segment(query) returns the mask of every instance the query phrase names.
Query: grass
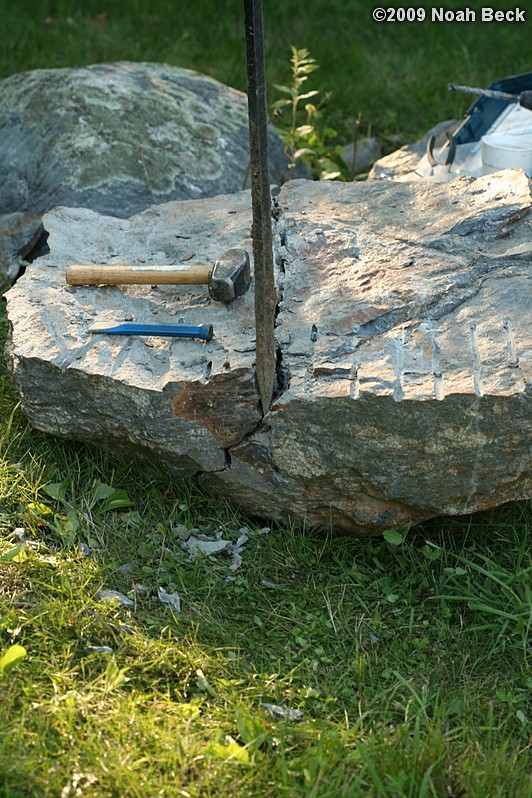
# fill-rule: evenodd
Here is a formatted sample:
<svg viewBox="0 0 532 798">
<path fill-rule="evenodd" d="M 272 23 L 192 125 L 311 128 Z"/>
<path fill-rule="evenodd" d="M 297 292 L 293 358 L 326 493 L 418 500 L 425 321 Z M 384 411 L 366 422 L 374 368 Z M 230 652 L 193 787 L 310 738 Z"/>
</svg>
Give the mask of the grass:
<svg viewBox="0 0 532 798">
<path fill-rule="evenodd" d="M 90 448 L 55 440 L 28 428 L 5 368 L 0 369 L 0 798 L 134 798 L 207 796 L 333 798 L 526 798 L 530 795 L 532 566 L 529 545 L 532 511 L 529 502 L 515 503 L 486 514 L 434 521 L 404 534 L 361 540 L 274 525 L 268 533 L 189 483 L 180 483 Z M 364 3 L 286 3 L 266 4 L 268 84 L 288 82 L 290 46 L 307 47 L 322 66 L 313 85 L 333 92 L 327 116 L 347 139 L 358 112 L 389 147 L 405 142 L 443 118 L 460 117 L 470 101 L 444 91 L 448 80 L 483 85 L 503 76 L 528 70 L 529 25 L 376 25 Z M 120 59 L 163 61 L 197 69 L 243 90 L 245 84 L 240 0 L 180 4 L 142 0 L 91 2 L 21 0 L 4 8 L 0 76 L 31 68 L 65 66 Z M 229 571 L 230 557 L 190 559 L 179 545 L 184 526 L 236 540 L 245 526 L 249 529 L 240 571 Z M 132 599 L 131 607 L 105 602 L 97 595 L 103 587 L 118 590 Z M 181 611 L 159 600 L 160 588 L 181 598 Z M 21 645 L 27 653 L 9 668 L 1 653 L 15 654 Z M 3 302 L 0 306 L 0 346 L 7 335 Z M 286 717 L 275 717 L 266 704 L 281 706 Z"/>
<path fill-rule="evenodd" d="M 328 123 L 337 128 L 344 144 L 351 140 L 355 118 L 362 112 L 361 135 L 370 128 L 389 149 L 413 139 L 443 119 L 461 118 L 473 98 L 446 91 L 448 82 L 482 86 L 509 75 L 531 70 L 529 51 L 531 20 L 523 24 L 493 23 L 446 24 L 427 21 L 420 23 L 376 23 L 371 20 L 372 5 L 341 0 L 307 0 L 304 4 L 291 0 L 280 3 L 264 3 L 267 79 L 270 102 L 278 97 L 273 85 L 288 83 L 291 45 L 307 48 L 322 68 L 312 78 L 313 87 L 333 93 L 327 108 Z M 194 3 L 176 3 L 172 0 L 107 0 L 106 4 L 96 0 L 18 0 L 2 9 L 2 48 L 0 52 L 0 77 L 33 68 L 60 67 L 126 59 L 165 62 L 197 70 L 245 91 L 244 33 L 241 0 L 198 0 Z M 429 9 L 436 4 L 420 0 L 415 7 Z M 467 7 L 479 10 L 485 3 L 473 0 Z M 447 3 L 446 8 L 464 8 L 457 0 Z"/>
<path fill-rule="evenodd" d="M 531 671 L 529 634 L 532 615 L 531 562 L 528 540 L 532 513 L 526 502 L 509 505 L 491 513 L 434 522 L 403 535 L 361 540 L 277 526 L 267 533 L 188 483 L 180 484 L 89 448 L 58 441 L 30 430 L 18 407 L 6 372 L 0 373 L 0 652 L 21 644 L 27 655 L 0 678 L 0 791 L 2 798 L 194 796 L 317 796 L 321 798 L 524 797 L 530 794 Z M 184 526 L 236 539 L 245 525 L 249 531 L 241 569 L 232 575 L 227 557 L 190 560 L 179 544 Z M 130 608 L 99 600 L 101 588 L 117 589 L 132 599 Z M 159 588 L 181 596 L 181 612 L 158 600 Z M 276 718 L 263 704 L 301 712 L 297 719 Z"/>
</svg>

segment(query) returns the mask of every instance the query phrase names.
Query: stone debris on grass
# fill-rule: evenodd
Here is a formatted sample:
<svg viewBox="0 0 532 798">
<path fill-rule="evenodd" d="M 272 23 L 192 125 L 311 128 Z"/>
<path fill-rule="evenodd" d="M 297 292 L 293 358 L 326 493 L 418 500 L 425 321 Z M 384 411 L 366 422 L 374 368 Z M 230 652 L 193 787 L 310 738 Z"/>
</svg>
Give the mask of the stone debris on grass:
<svg viewBox="0 0 532 798">
<path fill-rule="evenodd" d="M 230 541 L 211 537 L 203 534 L 196 535 L 198 536 L 193 535 L 186 541 L 181 544 L 183 549 L 189 553 L 191 560 L 196 560 L 198 552 L 208 556 L 212 556 L 227 552 L 232 545 Z"/>
<path fill-rule="evenodd" d="M 279 719 L 286 719 L 292 721 L 298 720 L 302 718 L 304 714 L 302 710 L 287 708 L 282 706 L 269 703 L 261 703 L 261 708 L 273 715 L 274 718 Z"/>
<path fill-rule="evenodd" d="M 179 524 L 174 526 L 172 531 L 183 541 L 187 541 L 192 535 L 200 532 L 199 528 L 189 528 L 183 524 Z"/>
<path fill-rule="evenodd" d="M 90 653 L 109 654 L 114 654 L 114 649 L 110 647 L 105 645 L 99 646 L 90 645 L 86 645 L 85 650 Z"/>
<path fill-rule="evenodd" d="M 268 589 L 277 590 L 281 589 L 281 585 L 270 580 L 266 579 L 262 579 L 261 582 L 262 586 Z"/>
<path fill-rule="evenodd" d="M 135 592 L 142 595 L 146 595 L 150 593 L 150 588 L 142 583 L 137 582 L 133 584 L 133 588 Z"/>
<path fill-rule="evenodd" d="M 242 548 L 248 541 L 250 536 L 249 535 L 250 530 L 246 527 L 239 530 L 240 533 L 235 545 L 236 549 Z"/>
<path fill-rule="evenodd" d="M 243 561 L 242 551 L 249 538 L 248 531 L 239 530 L 242 532 L 233 547 L 231 564 L 229 566 L 229 572 L 235 572 L 239 571 L 242 565 Z"/>
<path fill-rule="evenodd" d="M 200 554 L 215 560 L 222 556 L 227 559 L 229 575 L 225 580 L 227 584 L 233 584 L 237 578 L 233 575 L 240 570 L 243 564 L 243 556 L 244 548 L 251 538 L 253 533 L 248 527 L 239 528 L 237 538 L 234 542 L 224 538 L 224 530 L 219 528 L 210 535 L 202 532 L 197 528 L 188 529 L 185 525 L 179 525 L 172 530 L 180 539 L 180 546 L 188 555 L 188 562 L 194 562 Z M 96 595 L 99 600 L 109 602 L 114 601 L 122 606 L 131 607 L 135 605 L 134 601 L 119 591 L 111 589 L 101 589 Z M 181 613 L 181 598 L 177 592 L 170 593 L 160 585 L 157 589 L 157 597 L 160 602 L 169 606 L 177 612 Z M 131 593 L 146 596 L 151 593 L 151 588 L 139 582 L 134 582 Z M 118 570 L 122 573 L 129 573 L 133 571 L 134 562 L 124 564 Z M 262 527 L 256 534 L 263 535 L 270 532 L 270 527 Z M 264 585 L 271 588 L 279 588 L 277 584 L 263 580 Z M 165 551 L 176 557 L 176 553 L 165 547 Z"/>
<path fill-rule="evenodd" d="M 96 597 L 98 600 L 106 602 L 115 602 L 125 607 L 134 607 L 134 602 L 125 595 L 117 590 L 109 589 L 103 589 L 97 592 Z"/>
<path fill-rule="evenodd" d="M 189 554 L 189 561 L 195 561 L 199 553 L 211 557 L 222 555 L 232 558 L 227 570 L 233 573 L 241 569 L 243 561 L 243 551 L 245 544 L 250 540 L 251 531 L 247 526 L 239 529 L 236 543 L 223 538 L 224 530 L 219 528 L 211 535 L 203 534 L 196 528 L 189 530 L 181 526 L 175 530 L 182 539 L 180 547 Z"/>
<path fill-rule="evenodd" d="M 181 612 L 181 602 L 179 594 L 177 592 L 169 593 L 162 587 L 160 585 L 158 588 L 158 597 L 161 602 L 168 605 L 177 612 Z"/>
<path fill-rule="evenodd" d="M 117 569 L 118 573 L 125 574 L 133 573 L 138 567 L 138 563 L 135 561 L 131 561 L 121 565 Z"/>
<path fill-rule="evenodd" d="M 235 549 L 231 563 L 228 570 L 232 572 L 238 571 L 242 567 L 243 559 L 241 554 L 239 550 Z"/>
</svg>

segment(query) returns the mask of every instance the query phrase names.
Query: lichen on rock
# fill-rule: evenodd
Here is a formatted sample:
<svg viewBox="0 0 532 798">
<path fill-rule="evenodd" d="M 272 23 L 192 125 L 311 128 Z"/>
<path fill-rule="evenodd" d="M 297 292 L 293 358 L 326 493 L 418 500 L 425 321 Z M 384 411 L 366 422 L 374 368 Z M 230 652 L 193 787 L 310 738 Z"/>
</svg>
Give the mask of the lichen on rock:
<svg viewBox="0 0 532 798">
<path fill-rule="evenodd" d="M 113 216 L 128 217 L 151 205 L 177 199 L 194 199 L 239 191 L 244 187 L 249 159 L 247 101 L 244 94 L 196 72 L 164 64 L 119 62 L 76 68 L 36 70 L 14 75 L 0 82 L 0 172 L 3 188 L 0 200 L 0 214 L 27 208 L 41 214 L 56 206 L 85 207 Z M 278 182 L 287 162 L 280 139 L 272 129 L 270 136 L 272 182 Z"/>
</svg>

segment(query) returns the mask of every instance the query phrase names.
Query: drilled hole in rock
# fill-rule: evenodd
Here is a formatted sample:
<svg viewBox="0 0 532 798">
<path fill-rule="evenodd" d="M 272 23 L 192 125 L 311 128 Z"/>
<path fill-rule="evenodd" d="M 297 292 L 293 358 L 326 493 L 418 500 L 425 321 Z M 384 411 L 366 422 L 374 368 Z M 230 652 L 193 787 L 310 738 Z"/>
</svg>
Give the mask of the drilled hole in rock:
<svg viewBox="0 0 532 798">
<path fill-rule="evenodd" d="M 201 379 L 203 383 L 204 382 L 208 381 L 209 378 L 212 372 L 212 361 L 210 361 L 206 363 L 203 374 Z"/>
</svg>

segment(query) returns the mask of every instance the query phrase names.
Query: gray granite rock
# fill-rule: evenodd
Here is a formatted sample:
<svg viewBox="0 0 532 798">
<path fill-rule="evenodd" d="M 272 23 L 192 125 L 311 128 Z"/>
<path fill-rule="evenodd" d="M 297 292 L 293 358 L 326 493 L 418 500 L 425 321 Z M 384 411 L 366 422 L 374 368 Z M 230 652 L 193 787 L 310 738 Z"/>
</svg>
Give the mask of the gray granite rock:
<svg viewBox="0 0 532 798">
<path fill-rule="evenodd" d="M 44 217 L 51 253 L 33 263 L 7 296 L 11 331 L 7 348 L 8 361 L 27 416 L 38 429 L 162 460 L 179 476 L 195 474 L 206 488 L 257 516 L 286 520 L 290 518 L 359 533 L 369 533 L 443 514 L 461 514 L 531 496 L 531 341 L 530 268 L 532 263 L 530 182 L 520 170 L 438 184 L 373 182 L 346 184 L 294 180 L 281 189 L 275 213 L 278 379 L 272 410 L 262 419 L 255 377 L 253 289 L 228 307 L 214 304 L 202 287 L 133 287 L 68 288 L 64 271 L 70 262 L 212 262 L 226 247 L 250 247 L 250 194 L 161 205 L 128 220 L 106 218 L 85 210 L 57 209 Z M 215 337 L 209 342 L 90 336 L 90 324 L 131 320 L 214 324 Z"/>
<path fill-rule="evenodd" d="M 127 217 L 151 205 L 177 199 L 199 198 L 240 191 L 245 185 L 249 159 L 247 101 L 244 94 L 196 72 L 164 64 L 118 62 L 75 68 L 38 70 L 13 75 L 0 82 L 0 213 L 10 213 L 26 208 L 40 214 L 60 205 L 89 208 L 104 214 Z M 271 182 L 278 183 L 287 163 L 281 140 L 272 129 L 270 137 Z"/>
<path fill-rule="evenodd" d="M 378 140 L 373 137 L 365 137 L 357 140 L 356 145 L 356 150 L 353 142 L 344 147 L 341 156 L 344 161 L 354 176 L 363 173 L 368 172 L 376 161 L 381 158 L 382 152 L 382 148 Z M 353 165 L 353 152 L 355 148 L 355 160 Z"/>
<path fill-rule="evenodd" d="M 21 268 L 23 260 L 29 255 L 36 245 L 44 232 L 40 216 L 27 211 L 22 211 L 0 216 L 0 289 L 4 281 L 7 285 L 14 280 Z"/>
</svg>

